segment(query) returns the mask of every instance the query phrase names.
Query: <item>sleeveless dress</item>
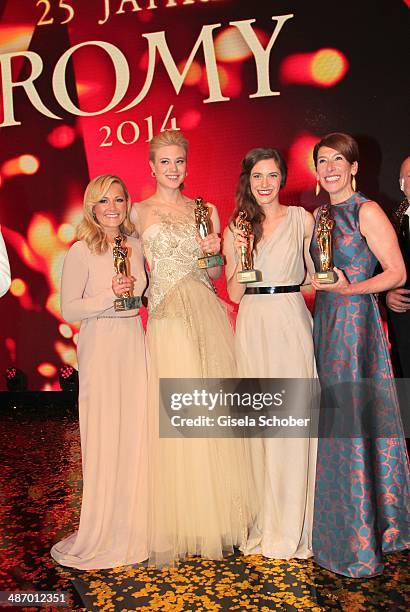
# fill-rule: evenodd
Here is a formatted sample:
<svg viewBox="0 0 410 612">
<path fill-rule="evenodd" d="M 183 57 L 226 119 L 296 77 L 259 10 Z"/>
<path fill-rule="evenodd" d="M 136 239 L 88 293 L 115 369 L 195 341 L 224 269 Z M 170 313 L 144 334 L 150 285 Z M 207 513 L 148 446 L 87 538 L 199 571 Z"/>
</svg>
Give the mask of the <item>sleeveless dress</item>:
<svg viewBox="0 0 410 612">
<path fill-rule="evenodd" d="M 115 312 L 113 305 L 115 298 L 111 285 L 114 272 L 112 247 L 102 254 L 92 254 L 84 241 L 78 241 L 69 249 L 64 262 L 61 291 L 62 316 L 69 322 L 81 321 L 77 351 L 79 375 L 79 413 L 83 477 L 83 490 L 80 520 L 78 530 L 52 547 L 51 555 L 59 564 L 83 570 L 102 569 L 145 561 L 148 555 L 148 519 L 147 498 L 148 494 L 147 431 L 147 375 L 144 332 L 138 310 Z M 127 238 L 129 272 L 136 277 L 134 295 L 141 295 L 147 284 L 140 241 L 132 237 Z"/>
<path fill-rule="evenodd" d="M 261 553 L 267 557 L 287 559 L 294 557 L 305 558 L 312 556 L 312 525 L 317 439 L 309 438 L 280 438 L 250 439 L 259 495 L 263 500 L 256 524 L 253 528 L 245 550 L 247 554 Z M 240 303 L 236 331 L 237 377 L 270 378 L 313 378 L 317 377 L 314 355 L 312 332 L 312 319 L 300 292 L 269 295 L 244 295 Z M 249 286 L 301 285 L 305 277 L 304 246 L 305 217 L 306 211 L 302 207 L 290 206 L 284 219 L 267 240 L 260 241 L 254 257 L 254 268 L 262 272 L 262 281 Z"/>
<path fill-rule="evenodd" d="M 219 559 L 244 542 L 252 515 L 250 505 L 253 501 L 250 465 L 246 441 L 235 439 L 178 439 L 160 438 L 158 434 L 159 378 L 214 378 L 233 377 L 235 369 L 234 360 L 233 333 L 224 303 L 217 298 L 206 272 L 197 267 L 197 258 L 203 255 L 195 239 L 196 233 L 193 209 L 178 216 L 157 212 L 158 222 L 147 227 L 142 236 L 143 247 L 150 269 L 149 312 L 146 339 L 148 348 L 150 453 L 150 562 L 158 567 L 188 555 L 198 555 L 211 559 Z"/>
<path fill-rule="evenodd" d="M 319 439 L 313 538 L 314 559 L 322 566 L 337 573 L 352 577 L 366 577 L 378 575 L 383 571 L 382 553 L 402 550 L 409 546 L 409 520 L 410 484 L 408 460 L 394 384 L 388 349 L 377 304 L 373 294 L 347 296 L 318 291 L 316 295 L 314 319 L 314 336 L 316 360 L 323 394 L 324 389 L 340 383 L 338 389 L 343 390 L 343 383 L 350 382 L 351 398 L 344 406 L 349 407 L 357 400 L 355 389 L 359 380 L 370 379 L 375 387 L 379 384 L 387 385 L 387 403 L 381 407 L 376 400 L 367 406 L 370 419 L 380 421 L 381 431 L 385 425 L 399 434 L 395 437 L 326 437 Z M 344 202 L 331 206 L 335 227 L 333 231 L 334 247 L 334 265 L 343 271 L 351 283 L 369 279 L 373 274 L 377 262 L 359 229 L 359 211 L 361 204 L 368 200 L 360 194 L 356 193 Z M 311 246 L 312 259 L 319 270 L 319 249 L 314 231 Z M 343 414 L 343 410 L 332 415 L 335 430 L 342 425 Z M 322 412 L 326 418 L 326 405 L 322 404 Z M 331 412 L 335 404 L 327 404 Z M 358 410 L 362 408 L 359 395 Z"/>
</svg>

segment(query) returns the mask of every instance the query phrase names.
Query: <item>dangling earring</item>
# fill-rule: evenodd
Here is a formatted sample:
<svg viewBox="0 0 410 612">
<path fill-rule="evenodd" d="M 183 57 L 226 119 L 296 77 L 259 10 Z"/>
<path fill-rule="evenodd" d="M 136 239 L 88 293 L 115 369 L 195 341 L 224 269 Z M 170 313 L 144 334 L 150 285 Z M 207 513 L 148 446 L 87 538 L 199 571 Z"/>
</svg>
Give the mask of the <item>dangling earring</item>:
<svg viewBox="0 0 410 612">
<path fill-rule="evenodd" d="M 318 196 L 320 192 L 321 188 L 319 180 L 317 180 L 315 192 L 316 196 Z"/>
<path fill-rule="evenodd" d="M 94 221 L 98 222 L 97 221 L 97 218 L 95 213 L 93 210 L 92 214 Z"/>
<path fill-rule="evenodd" d="M 156 177 L 156 173 L 153 171 L 151 171 L 151 175 L 154 179 Z"/>
<path fill-rule="evenodd" d="M 356 182 L 356 179 L 354 175 L 353 174 L 351 183 L 352 189 L 355 193 L 356 191 L 357 186 Z"/>
</svg>

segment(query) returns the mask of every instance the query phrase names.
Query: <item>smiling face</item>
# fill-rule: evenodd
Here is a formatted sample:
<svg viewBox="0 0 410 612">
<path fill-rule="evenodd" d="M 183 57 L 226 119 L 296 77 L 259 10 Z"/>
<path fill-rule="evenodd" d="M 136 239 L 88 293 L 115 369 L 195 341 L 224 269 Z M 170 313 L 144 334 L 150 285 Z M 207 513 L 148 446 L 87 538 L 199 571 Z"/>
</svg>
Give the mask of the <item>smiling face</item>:
<svg viewBox="0 0 410 612">
<path fill-rule="evenodd" d="M 331 202 L 340 202 L 349 198 L 353 193 L 351 182 L 352 175 L 356 175 L 358 168 L 358 164 L 356 161 L 351 164 L 339 151 L 329 147 L 324 146 L 319 148 L 317 160 L 317 179 L 319 180 L 321 187 L 329 193 Z"/>
<path fill-rule="evenodd" d="M 119 183 L 113 182 L 103 197 L 101 197 L 98 203 L 94 205 L 93 210 L 94 214 L 99 225 L 103 227 L 107 233 L 118 233 L 118 228 L 125 221 L 127 210 L 127 203 L 123 188 Z"/>
<path fill-rule="evenodd" d="M 170 189 L 179 189 L 183 182 L 186 176 L 186 152 L 182 146 L 174 145 L 169 145 L 158 148 L 155 153 L 155 158 L 154 162 L 150 161 L 150 166 L 155 175 L 158 185 Z"/>
<path fill-rule="evenodd" d="M 282 175 L 277 163 L 272 159 L 264 159 L 257 162 L 253 167 L 250 174 L 250 189 L 257 203 L 262 207 L 277 202 L 281 185 Z"/>
</svg>

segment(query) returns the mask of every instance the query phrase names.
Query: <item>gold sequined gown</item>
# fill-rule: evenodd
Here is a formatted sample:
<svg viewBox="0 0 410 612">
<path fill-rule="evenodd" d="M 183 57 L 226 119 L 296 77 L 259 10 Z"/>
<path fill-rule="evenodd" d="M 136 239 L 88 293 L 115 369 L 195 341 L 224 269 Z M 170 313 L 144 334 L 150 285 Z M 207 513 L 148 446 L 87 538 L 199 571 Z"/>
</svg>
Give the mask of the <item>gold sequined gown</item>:
<svg viewBox="0 0 410 612">
<path fill-rule="evenodd" d="M 149 416 L 150 436 L 150 510 L 149 533 L 150 563 L 159 566 L 170 563 L 187 555 L 197 555 L 211 559 L 219 559 L 246 541 L 248 527 L 253 519 L 250 466 L 246 440 L 228 439 L 182 439 L 158 438 L 158 403 L 159 377 L 184 378 L 233 377 L 235 369 L 234 361 L 233 332 L 228 318 L 225 304 L 217 298 L 206 273 L 197 267 L 197 258 L 202 255 L 195 238 L 196 234 L 193 211 L 188 208 L 180 217 L 157 213 L 158 222 L 149 225 L 142 235 L 143 248 L 150 267 L 149 317 L 147 327 Z"/>
</svg>

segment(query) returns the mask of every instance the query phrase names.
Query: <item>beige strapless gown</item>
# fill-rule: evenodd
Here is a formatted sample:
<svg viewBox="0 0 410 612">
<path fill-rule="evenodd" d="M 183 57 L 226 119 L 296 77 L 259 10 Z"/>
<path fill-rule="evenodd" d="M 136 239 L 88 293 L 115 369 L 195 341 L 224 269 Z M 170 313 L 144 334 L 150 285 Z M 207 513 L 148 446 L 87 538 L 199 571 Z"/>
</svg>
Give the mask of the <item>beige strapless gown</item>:
<svg viewBox="0 0 410 612">
<path fill-rule="evenodd" d="M 79 411 L 83 474 L 83 492 L 80 521 L 78 530 L 52 547 L 51 554 L 59 564 L 85 570 L 109 568 L 143 561 L 148 557 L 147 540 L 147 409 L 146 400 L 147 378 L 144 333 L 138 311 L 114 312 L 113 303 L 116 298 L 110 285 L 114 273 L 112 248 L 102 255 L 93 255 L 83 241 L 74 243 L 66 256 L 63 269 L 61 295 L 63 317 L 70 322 L 81 320 L 81 325 L 77 350 L 79 369 Z M 135 295 L 140 295 L 147 284 L 140 241 L 130 236 L 127 240 L 129 251 L 130 274 L 136 276 Z"/>
<path fill-rule="evenodd" d="M 232 439 L 174 439 L 158 438 L 158 401 L 159 377 L 184 378 L 233 377 L 235 369 L 233 332 L 228 318 L 225 304 L 217 298 L 206 272 L 197 269 L 197 258 L 202 254 L 195 239 L 196 231 L 192 211 L 180 217 L 160 215 L 158 223 L 149 226 L 142 235 L 143 248 L 151 270 L 147 332 L 150 445 L 150 562 L 157 566 L 168 564 L 187 555 L 197 555 L 211 559 L 219 559 L 246 541 L 249 526 L 255 514 L 247 441 Z"/>
<path fill-rule="evenodd" d="M 248 554 L 259 553 L 272 558 L 307 558 L 312 556 L 312 529 L 317 439 L 266 438 L 251 440 L 252 457 L 258 488 L 264 501 L 248 542 L 244 550 Z M 272 378 L 317 378 L 312 335 L 312 319 L 300 292 L 269 295 L 244 295 L 240 303 L 236 331 L 237 377 Z M 287 215 L 269 238 L 260 242 L 254 258 L 254 268 L 261 271 L 263 280 L 250 286 L 298 285 L 304 281 L 305 267 L 303 252 L 305 210 L 301 207 L 290 206 Z"/>
</svg>

